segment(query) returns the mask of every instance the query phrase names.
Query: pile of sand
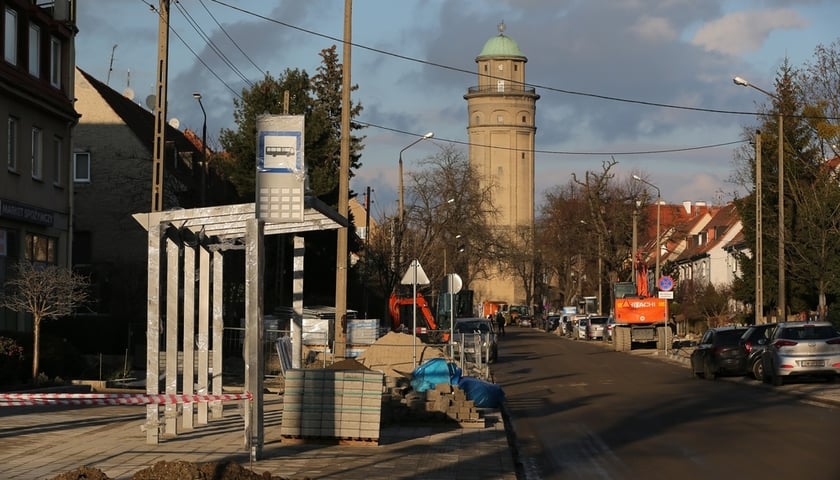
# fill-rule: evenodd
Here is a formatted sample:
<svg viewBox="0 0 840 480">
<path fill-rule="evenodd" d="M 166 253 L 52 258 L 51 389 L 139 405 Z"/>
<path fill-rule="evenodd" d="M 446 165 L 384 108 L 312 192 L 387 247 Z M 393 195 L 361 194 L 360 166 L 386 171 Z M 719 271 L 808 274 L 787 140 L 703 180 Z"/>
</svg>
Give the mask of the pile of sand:
<svg viewBox="0 0 840 480">
<path fill-rule="evenodd" d="M 393 332 L 389 333 L 381 337 L 361 354 L 356 359 L 371 370 L 380 371 L 391 377 L 410 377 L 415 365 L 415 355 L 417 367 L 432 358 L 446 357 L 445 352 L 440 348 L 427 345 L 417 338 L 415 344 L 415 337 L 409 334 Z"/>
</svg>

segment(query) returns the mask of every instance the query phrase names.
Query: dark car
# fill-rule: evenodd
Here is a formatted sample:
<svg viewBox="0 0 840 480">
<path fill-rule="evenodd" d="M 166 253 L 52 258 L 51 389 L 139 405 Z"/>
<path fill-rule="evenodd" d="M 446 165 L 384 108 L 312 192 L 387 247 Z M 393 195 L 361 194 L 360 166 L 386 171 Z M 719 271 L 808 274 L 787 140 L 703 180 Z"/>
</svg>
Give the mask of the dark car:
<svg viewBox="0 0 840 480">
<path fill-rule="evenodd" d="M 706 331 L 690 357 L 690 363 L 693 375 L 711 380 L 725 374 L 743 374 L 743 369 L 740 354 L 739 342 L 743 334 L 747 331 L 747 327 L 726 326 L 713 328 Z"/>
<path fill-rule="evenodd" d="M 775 323 L 769 323 L 767 324 L 753 325 L 743 334 L 739 342 L 742 369 L 747 375 L 751 375 L 758 380 L 763 380 L 763 363 L 761 359 L 762 353 L 776 325 Z"/>
</svg>

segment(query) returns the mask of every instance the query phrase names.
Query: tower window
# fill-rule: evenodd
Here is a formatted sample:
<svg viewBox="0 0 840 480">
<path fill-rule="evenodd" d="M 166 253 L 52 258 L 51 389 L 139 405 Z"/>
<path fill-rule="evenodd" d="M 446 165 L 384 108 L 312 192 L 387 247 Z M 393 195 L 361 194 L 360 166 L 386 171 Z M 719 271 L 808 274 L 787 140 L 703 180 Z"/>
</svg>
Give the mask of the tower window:
<svg viewBox="0 0 840 480">
<path fill-rule="evenodd" d="M 521 155 L 521 159 L 523 159 L 523 161 L 526 157 L 524 152 L 522 152 Z"/>
<path fill-rule="evenodd" d="M 526 121 L 526 116 L 523 115 L 522 118 L 522 123 L 526 123 L 527 119 Z"/>
<path fill-rule="evenodd" d="M 486 63 L 484 66 L 484 71 L 487 72 L 488 70 L 488 66 Z"/>
<path fill-rule="evenodd" d="M 518 71 L 518 65 L 514 64 L 514 71 Z"/>
</svg>

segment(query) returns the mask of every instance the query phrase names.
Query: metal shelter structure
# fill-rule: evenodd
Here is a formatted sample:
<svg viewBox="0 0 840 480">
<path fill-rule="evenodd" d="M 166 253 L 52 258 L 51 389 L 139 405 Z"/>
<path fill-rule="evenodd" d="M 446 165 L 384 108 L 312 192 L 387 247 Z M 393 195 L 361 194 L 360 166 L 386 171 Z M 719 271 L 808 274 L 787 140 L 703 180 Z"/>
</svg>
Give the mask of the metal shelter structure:
<svg viewBox="0 0 840 480">
<path fill-rule="evenodd" d="M 160 395 L 161 381 L 166 395 L 194 395 L 198 397 L 222 395 L 222 358 L 224 253 L 233 250 L 245 250 L 245 338 L 244 342 L 245 380 L 244 390 L 253 396 L 245 410 L 244 444 L 255 461 L 261 456 L 264 436 L 263 425 L 263 395 L 265 363 L 261 350 L 264 329 L 263 308 L 264 237 L 268 235 L 293 234 L 293 315 L 291 333 L 293 347 L 292 366 L 300 369 L 302 356 L 302 331 L 304 244 L 302 232 L 347 228 L 349 221 L 317 198 L 308 196 L 304 200 L 303 222 L 268 223 L 257 218 L 254 203 L 133 214 L 133 218 L 148 232 L 148 271 L 146 377 L 146 395 Z M 148 403 L 146 413 L 146 444 L 158 444 L 161 433 L 173 436 L 179 431 L 177 404 L 167 403 L 163 406 Z M 209 418 L 222 418 L 221 400 L 182 403 L 180 430 L 194 429 L 194 416 L 199 425 L 206 425 Z M 161 337 L 166 343 L 162 353 L 160 347 Z"/>
</svg>

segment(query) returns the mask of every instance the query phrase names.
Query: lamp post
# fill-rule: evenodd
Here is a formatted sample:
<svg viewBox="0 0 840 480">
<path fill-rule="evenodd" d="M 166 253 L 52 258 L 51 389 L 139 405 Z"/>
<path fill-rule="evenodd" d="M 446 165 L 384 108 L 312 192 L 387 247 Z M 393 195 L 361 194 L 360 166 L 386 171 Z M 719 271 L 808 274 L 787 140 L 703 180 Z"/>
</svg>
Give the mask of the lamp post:
<svg viewBox="0 0 840 480">
<path fill-rule="evenodd" d="M 756 251 L 754 255 L 755 261 L 755 310 L 754 314 L 755 324 L 759 324 L 763 323 L 763 306 L 764 302 L 763 283 L 763 246 L 762 191 L 762 170 L 761 147 L 761 136 L 760 131 L 757 131 L 755 137 L 756 184 L 755 188 L 756 216 Z"/>
<path fill-rule="evenodd" d="M 654 285 L 656 287 L 657 284 L 660 277 L 660 267 L 661 245 L 661 234 L 660 230 L 661 212 L 661 192 L 659 187 L 637 175 L 631 176 L 636 180 L 646 184 L 654 188 L 657 192 L 657 205 L 656 244 L 655 274 Z"/>
<path fill-rule="evenodd" d="M 778 154 L 778 245 L 778 302 L 779 315 L 778 320 L 783 322 L 786 315 L 785 294 L 785 252 L 784 247 L 785 231 L 784 208 L 784 134 L 783 124 L 782 102 L 779 96 L 754 85 L 742 78 L 735 76 L 732 81 L 737 85 L 752 88 L 774 99 L 778 102 Z M 760 170 L 757 164 L 757 175 Z"/>
<path fill-rule="evenodd" d="M 632 216 L 632 252 L 631 256 L 632 270 L 632 278 L 633 282 L 637 282 L 637 267 L 636 263 L 637 247 L 637 229 L 638 223 L 639 209 L 641 202 L 640 200 L 635 200 L 635 205 Z"/>
<path fill-rule="evenodd" d="M 206 205 L 206 170 L 207 166 L 206 151 L 206 130 L 207 118 L 205 109 L 201 100 L 203 96 L 198 92 L 194 92 L 192 95 L 198 102 L 203 114 L 203 119 L 201 144 L 202 152 L 201 173 L 200 182 L 201 180 L 200 201 L 202 207 Z"/>
<path fill-rule="evenodd" d="M 404 228 L 404 197 L 403 174 L 403 161 L 402 156 L 403 152 L 423 140 L 433 138 L 434 134 L 433 132 L 428 132 L 400 150 L 399 155 L 399 212 L 400 228 Z"/>
<path fill-rule="evenodd" d="M 603 283 L 602 252 L 602 243 L 603 241 L 601 231 L 596 231 L 597 239 L 597 263 L 598 295 L 598 315 L 602 315 L 602 289 Z M 585 220 L 580 220 L 580 224 L 588 225 L 588 222 Z"/>
</svg>

